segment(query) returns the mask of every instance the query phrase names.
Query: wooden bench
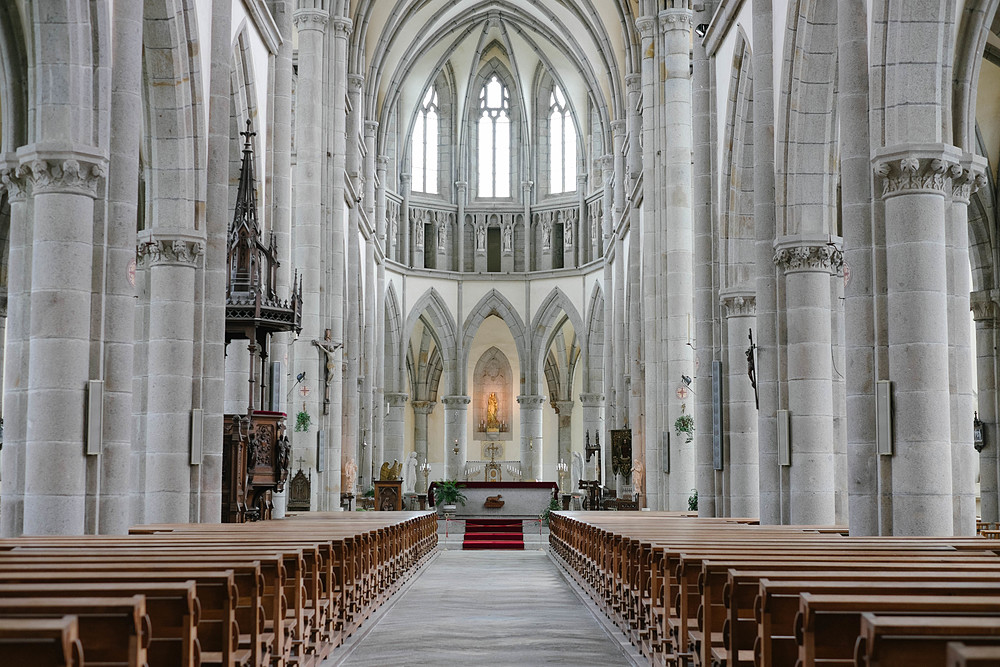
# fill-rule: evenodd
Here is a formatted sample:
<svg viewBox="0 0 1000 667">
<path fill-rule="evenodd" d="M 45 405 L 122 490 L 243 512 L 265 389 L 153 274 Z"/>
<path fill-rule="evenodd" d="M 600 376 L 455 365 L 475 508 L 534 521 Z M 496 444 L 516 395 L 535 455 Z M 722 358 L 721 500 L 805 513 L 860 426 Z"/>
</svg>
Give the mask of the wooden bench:
<svg viewBox="0 0 1000 667">
<path fill-rule="evenodd" d="M 865 612 L 917 615 L 922 614 L 1000 616 L 1000 590 L 993 589 L 992 595 L 973 594 L 901 595 L 839 594 L 823 594 L 803 593 L 800 597 L 800 609 L 795 624 L 795 633 L 799 663 L 805 667 L 814 667 L 819 664 L 829 667 L 848 667 L 853 665 L 854 646 L 860 632 L 861 614 Z M 1000 626 L 1000 617 L 995 620 Z"/>
<path fill-rule="evenodd" d="M 914 616 L 886 615 L 864 612 L 861 616 L 861 629 L 854 648 L 854 662 L 857 667 L 893 667 L 903 665 L 907 667 L 936 667 L 945 664 L 948 643 L 958 641 L 970 644 L 1000 645 L 1000 623 L 997 616 Z"/>
<path fill-rule="evenodd" d="M 0 598 L 0 618 L 13 619 L 27 619 L 60 618 L 64 616 L 75 616 L 77 620 L 78 637 L 86 660 L 107 667 L 141 667 L 146 664 L 146 653 L 150 638 L 150 624 L 145 607 L 145 598 L 141 595 L 120 598 L 104 597 L 69 598 Z"/>
<path fill-rule="evenodd" d="M 1000 664 L 1000 645 L 970 645 L 960 642 L 948 642 L 946 650 L 947 667 L 995 667 Z"/>
<path fill-rule="evenodd" d="M 39 665 L 55 667 L 81 667 L 83 663 L 83 650 L 78 635 L 77 616 L 63 616 L 58 618 L 0 618 L 0 652 L 6 664 L 17 665 Z"/>
</svg>

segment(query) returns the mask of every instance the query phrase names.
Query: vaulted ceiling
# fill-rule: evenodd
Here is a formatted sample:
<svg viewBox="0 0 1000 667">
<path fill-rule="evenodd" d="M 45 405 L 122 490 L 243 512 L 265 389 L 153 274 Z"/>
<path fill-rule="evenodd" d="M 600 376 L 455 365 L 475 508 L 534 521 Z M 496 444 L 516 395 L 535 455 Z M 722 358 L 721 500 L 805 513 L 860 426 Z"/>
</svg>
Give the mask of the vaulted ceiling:
<svg viewBox="0 0 1000 667">
<path fill-rule="evenodd" d="M 351 0 L 351 15 L 354 26 L 351 70 L 364 74 L 368 109 L 374 109 L 374 119 L 385 123 L 395 105 L 402 109 L 414 109 L 427 86 L 442 71 L 449 71 L 454 78 L 457 102 L 456 117 L 465 117 L 465 104 L 478 103 L 478 96 L 469 94 L 469 88 L 482 67 L 496 58 L 510 72 L 519 91 L 530 91 L 538 74 L 546 70 L 564 88 L 579 119 L 592 103 L 606 129 L 610 120 L 624 117 L 625 75 L 638 71 L 638 53 L 633 41 L 637 1 L 627 0 Z M 523 102 L 530 105 L 532 100 L 522 93 Z M 524 110 L 530 119 L 534 109 Z"/>
</svg>

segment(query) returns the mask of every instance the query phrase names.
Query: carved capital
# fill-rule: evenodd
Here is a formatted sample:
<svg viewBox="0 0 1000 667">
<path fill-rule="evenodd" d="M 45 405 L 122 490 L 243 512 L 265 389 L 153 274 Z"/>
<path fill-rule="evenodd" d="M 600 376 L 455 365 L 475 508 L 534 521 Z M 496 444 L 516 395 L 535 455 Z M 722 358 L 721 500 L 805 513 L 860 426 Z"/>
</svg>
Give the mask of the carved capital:
<svg viewBox="0 0 1000 667">
<path fill-rule="evenodd" d="M 838 272 L 843 265 L 843 257 L 841 250 L 834 245 L 814 242 L 797 245 L 783 245 L 775 250 L 774 263 L 786 273 L 809 271 Z"/>
<path fill-rule="evenodd" d="M 0 171 L 0 181 L 2 181 L 3 187 L 8 194 L 8 198 L 11 203 L 24 201 L 27 194 L 27 180 L 24 175 L 20 173 L 16 162 L 7 162 Z"/>
<path fill-rule="evenodd" d="M 31 195 L 62 193 L 96 197 L 98 184 L 107 173 L 107 159 L 98 154 L 84 150 L 70 150 L 46 151 L 32 150 L 19 154 L 20 162 L 16 170 L 16 178 L 20 178 L 30 189 Z"/>
<path fill-rule="evenodd" d="M 333 22 L 334 33 L 335 37 L 349 38 L 353 30 L 353 23 L 349 18 L 337 16 L 339 17 L 334 17 Z"/>
<path fill-rule="evenodd" d="M 379 124 L 377 121 L 367 120 L 364 123 L 365 137 L 374 137 L 377 131 Z"/>
<path fill-rule="evenodd" d="M 385 392 L 384 397 L 390 408 L 400 408 L 405 407 L 408 398 L 408 394 L 399 392 Z"/>
<path fill-rule="evenodd" d="M 641 91 L 642 79 L 641 74 L 630 74 L 625 77 L 626 85 L 626 89 L 628 93 L 640 93 Z"/>
<path fill-rule="evenodd" d="M 659 12 L 658 16 L 661 31 L 664 33 L 676 30 L 690 31 L 692 22 L 692 14 L 690 9 L 668 9 Z"/>
<path fill-rule="evenodd" d="M 953 165 L 949 171 L 952 178 L 952 196 L 956 203 L 968 204 L 972 195 L 987 184 L 986 173 L 986 163 L 982 157 L 966 154 L 963 158 L 961 165 Z"/>
<path fill-rule="evenodd" d="M 755 293 L 732 293 L 721 296 L 721 303 L 725 311 L 726 317 L 751 317 L 755 316 Z"/>
<path fill-rule="evenodd" d="M 997 311 L 997 295 L 994 291 L 986 290 L 973 291 L 970 295 L 970 309 L 973 315 L 973 319 L 978 322 L 995 322 Z"/>
<path fill-rule="evenodd" d="M 446 410 L 465 409 L 467 405 L 471 402 L 471 398 L 466 395 L 452 395 L 448 396 L 440 397 L 440 402 L 444 405 Z"/>
<path fill-rule="evenodd" d="M 364 78 L 361 74 L 349 73 L 347 76 L 347 88 L 349 93 L 360 93 L 364 83 Z"/>
<path fill-rule="evenodd" d="M 625 135 L 627 128 L 627 121 L 623 119 L 612 121 L 611 126 L 612 131 L 613 135 Z"/>
<path fill-rule="evenodd" d="M 920 145 L 879 151 L 873 160 L 875 176 L 882 181 L 882 195 L 884 199 L 903 194 L 939 194 L 951 197 L 953 177 L 962 175 L 960 160 L 962 156 L 954 146 L 939 145 Z"/>
<path fill-rule="evenodd" d="M 604 407 L 605 395 L 601 393 L 581 393 L 579 396 L 582 406 L 586 408 L 600 408 Z"/>
<path fill-rule="evenodd" d="M 390 160 L 388 156 L 382 155 L 378 155 L 375 160 L 376 164 L 376 171 L 384 173 L 387 169 Z"/>
<path fill-rule="evenodd" d="M 137 244 L 137 255 L 139 267 L 146 268 L 156 265 L 171 265 L 193 267 L 197 265 L 198 259 L 205 254 L 205 241 L 195 237 L 173 234 L 158 234 L 154 233 L 145 235 Z"/>
<path fill-rule="evenodd" d="M 293 23 L 298 31 L 313 30 L 323 31 L 330 18 L 328 10 L 317 8 L 300 8 L 293 11 Z"/>
<path fill-rule="evenodd" d="M 650 38 L 653 36 L 656 24 L 655 18 L 651 16 L 640 16 L 636 21 L 636 26 L 643 38 Z"/>
<path fill-rule="evenodd" d="M 552 401 L 551 404 L 555 411 L 561 416 L 569 417 L 570 416 L 575 405 L 575 401 Z"/>
<path fill-rule="evenodd" d="M 535 395 L 518 395 L 516 399 L 519 405 L 521 405 L 522 409 L 536 409 L 541 407 L 545 401 L 545 396 Z"/>
<path fill-rule="evenodd" d="M 414 413 L 417 414 L 429 415 L 434 409 L 437 403 L 433 401 L 412 401 L 411 403 Z"/>
</svg>

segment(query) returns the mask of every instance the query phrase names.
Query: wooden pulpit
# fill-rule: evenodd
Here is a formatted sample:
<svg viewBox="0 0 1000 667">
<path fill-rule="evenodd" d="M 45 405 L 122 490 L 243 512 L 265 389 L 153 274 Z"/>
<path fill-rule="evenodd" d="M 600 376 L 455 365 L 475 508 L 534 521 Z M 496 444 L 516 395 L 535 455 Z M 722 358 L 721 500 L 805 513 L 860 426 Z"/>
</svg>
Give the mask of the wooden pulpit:
<svg viewBox="0 0 1000 667">
<path fill-rule="evenodd" d="M 403 506 L 402 480 L 377 480 L 374 482 L 375 492 L 375 509 L 378 511 L 401 511 Z"/>
</svg>

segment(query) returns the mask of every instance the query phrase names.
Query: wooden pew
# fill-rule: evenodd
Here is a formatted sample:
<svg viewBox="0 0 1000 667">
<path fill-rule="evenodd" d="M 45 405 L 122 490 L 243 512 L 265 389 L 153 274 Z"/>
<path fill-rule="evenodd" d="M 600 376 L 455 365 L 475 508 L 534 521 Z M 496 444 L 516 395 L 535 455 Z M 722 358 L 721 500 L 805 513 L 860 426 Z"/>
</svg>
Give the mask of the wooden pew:
<svg viewBox="0 0 1000 667">
<path fill-rule="evenodd" d="M 144 596 L 151 629 L 147 656 L 150 667 L 195 667 L 201 663 L 200 648 L 197 637 L 197 624 L 200 611 L 194 580 L 178 582 L 109 582 L 89 583 L 0 584 L 0 599 L 57 597 L 64 598 L 81 598 L 140 594 Z"/>
<path fill-rule="evenodd" d="M 947 647 L 947 667 L 995 667 L 1000 664 L 1000 645 L 969 645 L 962 642 L 948 642 Z"/>
<path fill-rule="evenodd" d="M 947 594 L 927 595 L 814 594 L 804 592 L 800 597 L 800 610 L 795 623 L 795 634 L 798 647 L 799 664 L 805 667 L 814 667 L 819 664 L 829 667 L 850 667 L 853 663 L 855 642 L 860 632 L 861 614 L 865 612 L 912 615 L 925 614 L 998 616 L 996 622 L 1000 626 L 1000 591 L 994 590 L 992 595 L 951 595 Z"/>
<path fill-rule="evenodd" d="M 0 654 L 7 665 L 34 665 L 38 667 L 83 667 L 83 649 L 78 636 L 78 624 L 76 616 L 63 616 L 56 618 L 0 618 Z"/>
<path fill-rule="evenodd" d="M 854 662 L 857 667 L 891 667 L 903 665 L 907 667 L 936 667 L 945 664 L 947 643 L 958 641 L 970 644 L 985 644 L 993 646 L 1000 644 L 1000 623 L 997 616 L 912 616 L 886 615 L 864 612 L 861 616 L 861 630 L 856 642 L 854 652 Z"/>
<path fill-rule="evenodd" d="M 145 599 L 141 594 L 129 597 L 43 598 L 0 598 L 0 618 L 25 618 L 29 619 L 58 618 L 69 615 L 77 618 L 78 635 L 86 660 L 100 664 L 104 667 L 141 667 L 147 663 L 146 654 L 150 637 L 150 624 L 145 607 Z"/>
</svg>

